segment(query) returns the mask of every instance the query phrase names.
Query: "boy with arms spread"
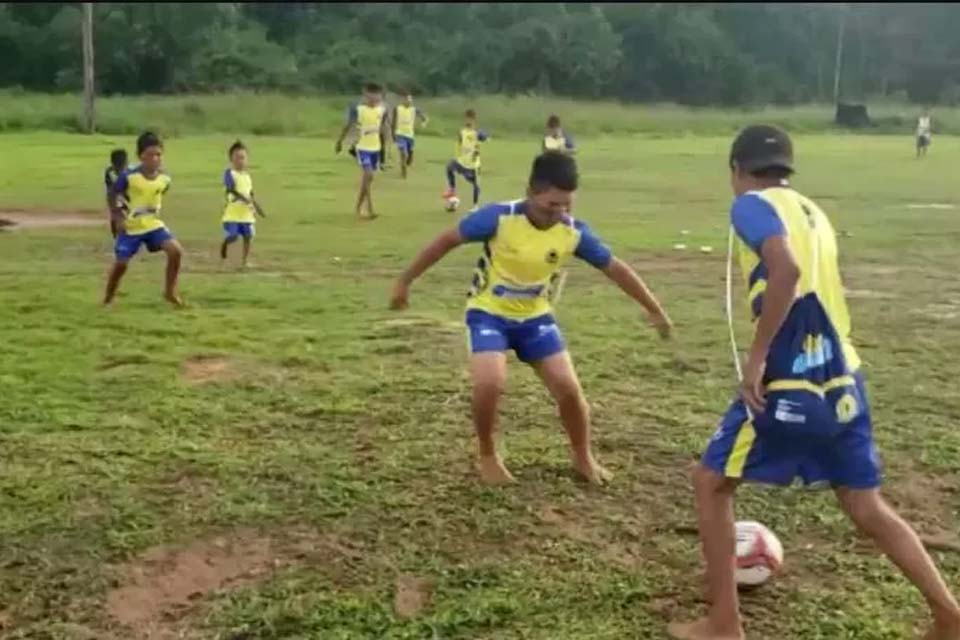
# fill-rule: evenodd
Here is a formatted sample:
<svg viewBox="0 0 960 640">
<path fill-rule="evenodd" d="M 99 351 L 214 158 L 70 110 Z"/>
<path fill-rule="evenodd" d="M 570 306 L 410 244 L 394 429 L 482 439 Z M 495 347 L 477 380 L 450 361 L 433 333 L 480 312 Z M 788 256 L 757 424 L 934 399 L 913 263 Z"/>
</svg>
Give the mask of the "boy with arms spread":
<svg viewBox="0 0 960 640">
<path fill-rule="evenodd" d="M 362 174 L 356 207 L 356 213 L 359 218 L 372 220 L 376 218 L 372 198 L 372 184 L 380 159 L 383 143 L 382 134 L 387 110 L 383 104 L 382 88 L 378 84 L 369 83 L 364 86 L 364 99 L 362 103 L 351 105 L 348 111 L 347 121 L 335 145 L 335 152 L 340 154 L 346 135 L 355 129 L 357 137 L 355 148 L 357 160 L 362 170 Z M 367 216 L 362 215 L 364 203 L 367 208 Z"/>
<path fill-rule="evenodd" d="M 427 118 L 424 112 L 412 104 L 412 96 L 409 91 L 404 91 L 401 102 L 394 108 L 391 120 L 393 127 L 393 136 L 400 154 L 401 176 L 406 179 L 408 166 L 412 165 L 414 148 L 415 127 L 418 122 L 427 123 Z"/>
<path fill-rule="evenodd" d="M 477 129 L 476 114 L 472 108 L 465 112 L 465 121 L 464 126 L 458 134 L 456 150 L 456 157 L 449 162 L 446 168 L 447 189 L 443 194 L 443 199 L 449 199 L 456 195 L 456 174 L 460 174 L 473 188 L 473 202 L 474 208 L 478 205 L 480 193 L 480 187 L 478 183 L 478 176 L 480 165 L 480 144 L 488 139 L 488 135 L 484 131 Z"/>
<path fill-rule="evenodd" d="M 850 322 L 839 272 L 836 237 L 829 220 L 817 205 L 791 188 L 787 180 L 793 171 L 792 145 L 786 133 L 770 126 L 751 126 L 735 139 L 730 156 L 731 183 L 736 197 L 731 211 L 732 225 L 739 242 L 739 263 L 748 281 L 750 305 L 755 319 L 755 334 L 743 372 L 739 398 L 729 408 L 693 475 L 699 527 L 705 559 L 710 608 L 707 616 L 693 623 L 674 623 L 668 628 L 672 637 L 683 640 L 744 640 L 735 579 L 734 493 L 741 480 L 788 485 L 797 477 L 807 484 L 829 484 L 846 514 L 900 569 L 926 598 L 935 619 L 926 640 L 960 640 L 960 610 L 914 530 L 882 499 L 880 464 L 872 435 L 871 418 L 858 356 L 850 341 Z"/>
<path fill-rule="evenodd" d="M 164 298 L 176 307 L 183 304 L 177 292 L 177 284 L 182 254 L 182 248 L 161 220 L 160 215 L 163 196 L 169 189 L 171 178 L 161 169 L 163 150 L 163 144 L 153 132 L 144 132 L 137 138 L 137 149 L 140 165 L 121 174 L 114 185 L 114 192 L 119 197 L 110 203 L 114 221 L 118 230 L 115 245 L 115 261 L 108 278 L 103 305 L 111 305 L 121 279 L 126 271 L 129 260 L 139 251 L 141 245 L 145 245 L 150 252 L 163 251 L 167 256 Z"/>
<path fill-rule="evenodd" d="M 507 350 L 513 350 L 521 360 L 533 366 L 558 405 L 562 421 L 570 441 L 575 470 L 590 483 L 603 484 L 610 476 L 594 459 L 590 445 L 590 423 L 588 406 L 551 308 L 551 289 L 565 260 L 574 255 L 597 268 L 643 306 L 663 338 L 670 336 L 671 321 L 637 274 L 609 251 L 584 223 L 569 216 L 579 179 L 574 159 L 563 154 L 549 151 L 534 160 L 525 200 L 488 205 L 465 217 L 457 227 L 441 234 L 418 255 L 396 284 L 390 301 L 393 309 L 407 308 L 410 284 L 453 249 L 467 242 L 484 242 L 484 250 L 473 280 L 466 317 L 470 345 L 473 386 L 472 412 L 479 445 L 478 469 L 483 482 L 500 485 L 514 480 L 496 451 L 494 439 L 498 403 L 506 382 Z"/>
<path fill-rule="evenodd" d="M 226 201 L 222 218 L 222 223 L 225 235 L 220 251 L 221 259 L 226 261 L 229 245 L 236 241 L 239 236 L 243 238 L 242 266 L 246 269 L 252 241 L 255 234 L 255 213 L 265 218 L 265 213 L 255 199 L 253 189 L 251 176 L 247 171 L 248 151 L 243 143 L 238 140 L 227 150 L 231 165 L 224 173 L 223 180 Z"/>
</svg>

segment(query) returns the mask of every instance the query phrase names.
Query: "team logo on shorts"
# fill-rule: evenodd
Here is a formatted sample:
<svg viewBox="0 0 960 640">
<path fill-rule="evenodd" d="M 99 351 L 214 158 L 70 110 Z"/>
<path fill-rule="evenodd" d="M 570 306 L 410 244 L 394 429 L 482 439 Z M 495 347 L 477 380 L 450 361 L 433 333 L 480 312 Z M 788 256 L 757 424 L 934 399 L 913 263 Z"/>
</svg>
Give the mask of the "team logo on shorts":
<svg viewBox="0 0 960 640">
<path fill-rule="evenodd" d="M 545 259 L 548 264 L 556 264 L 559 260 L 559 255 L 558 251 L 554 249 L 550 249 L 547 254 Z"/>
<path fill-rule="evenodd" d="M 836 405 L 836 414 L 838 422 L 843 424 L 851 422 L 859 413 L 859 405 L 855 397 L 851 394 L 847 393 L 842 396 L 838 401 Z"/>
</svg>

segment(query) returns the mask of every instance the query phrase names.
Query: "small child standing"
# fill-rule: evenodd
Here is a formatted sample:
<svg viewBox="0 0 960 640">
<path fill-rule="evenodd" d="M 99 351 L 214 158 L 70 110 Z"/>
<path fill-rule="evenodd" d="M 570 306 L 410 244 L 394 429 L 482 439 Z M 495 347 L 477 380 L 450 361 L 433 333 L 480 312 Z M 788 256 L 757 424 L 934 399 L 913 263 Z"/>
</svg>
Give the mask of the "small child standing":
<svg viewBox="0 0 960 640">
<path fill-rule="evenodd" d="M 243 237 L 242 267 L 247 268 L 252 240 L 255 234 L 255 213 L 265 218 L 265 213 L 254 198 L 252 179 L 247 169 L 248 151 L 242 142 L 238 140 L 229 147 L 228 154 L 231 166 L 226 169 L 223 176 L 226 201 L 222 218 L 222 223 L 225 236 L 220 251 L 221 258 L 226 261 L 229 245 L 235 242 L 239 237 Z"/>
<path fill-rule="evenodd" d="M 114 189 L 116 183 L 122 174 L 128 170 L 128 157 L 125 149 L 119 148 L 112 151 L 110 155 L 110 163 L 106 168 L 104 172 L 104 179 L 107 209 L 112 237 L 115 239 L 120 231 L 117 221 L 115 220 L 112 212 L 115 205 L 123 206 L 123 201 L 116 193 Z"/>
</svg>

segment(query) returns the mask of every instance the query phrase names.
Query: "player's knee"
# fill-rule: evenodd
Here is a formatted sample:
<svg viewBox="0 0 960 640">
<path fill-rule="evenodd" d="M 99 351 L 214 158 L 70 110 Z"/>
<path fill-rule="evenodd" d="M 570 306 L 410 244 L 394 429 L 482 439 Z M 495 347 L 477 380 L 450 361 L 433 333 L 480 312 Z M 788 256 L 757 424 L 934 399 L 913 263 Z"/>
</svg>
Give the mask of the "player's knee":
<svg viewBox="0 0 960 640">
<path fill-rule="evenodd" d="M 705 496 L 732 491 L 734 485 L 726 478 L 712 469 L 701 463 L 695 465 L 691 474 L 691 478 L 695 493 L 699 496 Z"/>
<path fill-rule="evenodd" d="M 558 405 L 568 407 L 575 407 L 579 406 L 584 412 L 588 411 L 588 406 L 580 385 L 574 380 L 568 380 L 554 387 L 553 392 L 554 398 Z"/>
<path fill-rule="evenodd" d="M 866 532 L 872 532 L 885 525 L 893 513 L 877 490 L 842 490 L 837 492 L 838 498 L 843 509 L 857 527 Z"/>
<path fill-rule="evenodd" d="M 180 262 L 182 255 L 182 248 L 179 244 L 175 242 L 170 242 L 165 247 L 165 251 L 167 255 L 169 260 Z"/>
</svg>

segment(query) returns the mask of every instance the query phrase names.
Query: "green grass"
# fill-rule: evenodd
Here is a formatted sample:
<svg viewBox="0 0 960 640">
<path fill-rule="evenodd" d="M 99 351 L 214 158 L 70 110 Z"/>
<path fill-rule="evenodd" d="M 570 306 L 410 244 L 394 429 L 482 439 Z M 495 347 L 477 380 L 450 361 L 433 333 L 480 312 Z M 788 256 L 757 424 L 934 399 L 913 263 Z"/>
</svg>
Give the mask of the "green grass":
<svg viewBox="0 0 960 640">
<path fill-rule="evenodd" d="M 507 134 L 539 134 L 549 113 L 558 113 L 571 133 L 580 136 L 640 134 L 653 137 L 729 134 L 753 121 L 765 121 L 798 132 L 835 132 L 833 105 L 770 106 L 736 110 L 712 108 L 690 108 L 667 104 L 639 105 L 605 101 L 588 102 L 556 97 L 488 95 L 484 96 L 424 98 L 416 100 L 432 118 L 431 126 L 422 131 L 422 135 L 451 137 L 460 125 L 463 111 L 470 106 L 477 110 L 481 123 L 496 136 Z M 306 96 L 252 93 L 223 95 L 101 97 L 97 99 L 97 127 L 102 133 L 134 135 L 147 126 L 169 135 L 211 133 L 273 135 L 332 136 L 342 127 L 346 107 L 356 96 Z M 81 97 L 73 94 L 37 94 L 0 90 L 0 132 L 39 130 L 77 132 L 81 127 Z M 919 106 L 893 103 L 869 103 L 869 111 L 875 125 L 869 132 L 908 135 L 914 130 Z M 934 114 L 935 132 L 960 134 L 960 107 L 938 107 Z"/>
<path fill-rule="evenodd" d="M 358 224 L 351 211 L 357 174 L 348 159 L 331 155 L 332 141 L 250 136 L 254 180 L 271 217 L 259 225 L 252 270 L 244 274 L 218 265 L 220 186 L 228 134 L 171 139 L 166 161 L 174 180 L 164 216 L 187 250 L 182 287 L 189 309 L 172 311 L 160 299 L 162 260 L 152 255 L 134 260 L 114 310 L 97 307 L 111 251 L 105 227 L 0 232 L 0 462 L 0 637 L 11 639 L 133 638 L 105 613 L 104 600 L 119 578 L 115 567 L 157 544 L 184 545 L 249 528 L 282 544 L 303 535 L 316 547 L 253 580 L 206 596 L 175 616 L 186 639 L 586 639 L 661 638 L 667 619 L 697 610 L 700 562 L 686 471 L 709 437 L 734 388 L 722 307 L 723 248 L 730 195 L 725 166 L 728 137 L 581 137 L 583 185 L 575 211 L 643 274 L 678 322 L 676 341 L 662 344 L 644 324 L 638 309 L 588 267 L 574 266 L 558 312 L 594 411 L 597 454 L 618 476 L 607 490 L 588 490 L 572 478 L 555 412 L 533 375 L 514 361 L 502 413 L 504 452 L 520 484 L 500 491 L 479 487 L 470 470 L 472 447 L 463 335 L 458 325 L 476 248 L 461 249 L 416 284 L 411 311 L 402 317 L 384 310 L 392 279 L 421 245 L 453 220 L 440 209 L 441 169 L 451 150 L 446 140 L 423 138 L 409 182 L 382 175 L 376 184 L 381 220 Z M 924 163 L 913 160 L 911 137 L 798 136 L 799 187 L 818 200 L 848 237 L 840 240 L 857 340 L 869 375 L 878 438 L 886 459 L 890 496 L 923 531 L 957 531 L 960 502 L 960 404 L 955 355 L 960 347 L 960 211 L 908 208 L 911 203 L 960 203 L 951 175 L 960 160 L 958 141 L 941 136 Z M 826 494 L 745 488 L 738 515 L 770 524 L 786 543 L 788 572 L 743 600 L 752 639 L 899 640 L 924 620 L 921 600 L 884 561 L 862 544 Z M 0 138 L 0 209 L 101 212 L 100 175 L 108 150 L 128 137 L 33 133 Z M 536 140 L 502 137 L 485 151 L 484 199 L 518 197 Z M 433 581 L 433 600 L 419 616 L 404 621 L 391 610 L 397 575 L 412 574 Z M 183 363 L 200 356 L 225 358 L 229 377 L 196 384 L 184 379 Z M 937 556 L 953 585 L 960 583 L 960 557 L 943 552 Z M 713 255 L 671 250 L 679 242 L 715 247 Z"/>
</svg>

